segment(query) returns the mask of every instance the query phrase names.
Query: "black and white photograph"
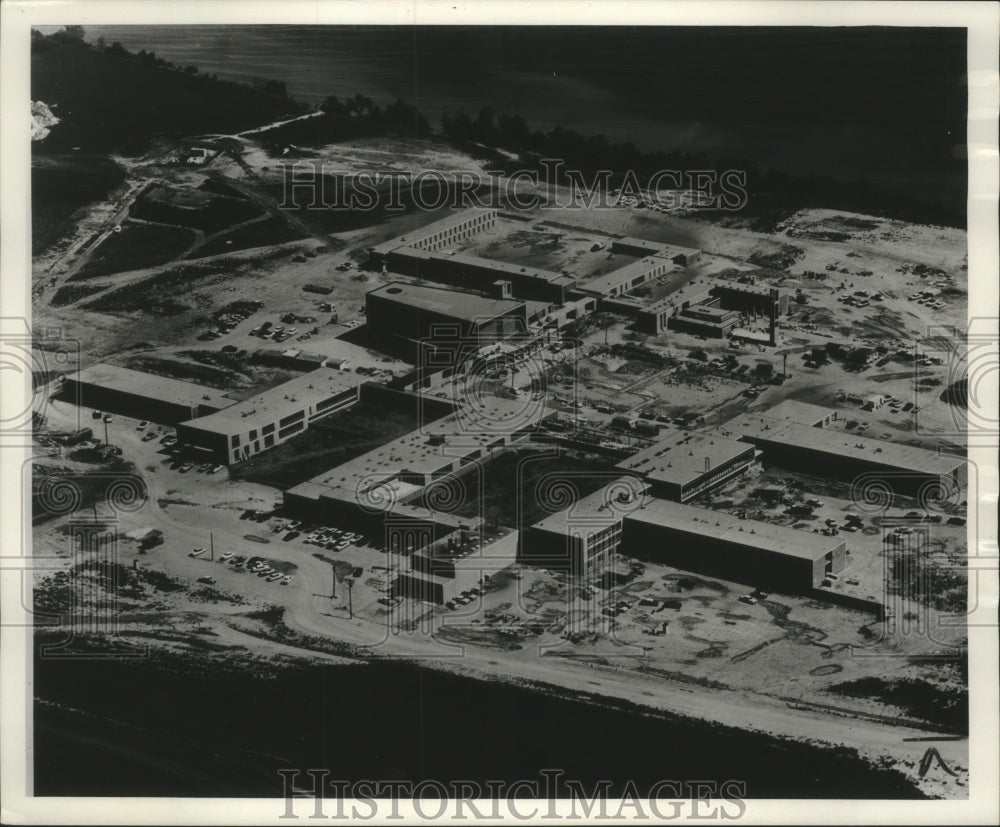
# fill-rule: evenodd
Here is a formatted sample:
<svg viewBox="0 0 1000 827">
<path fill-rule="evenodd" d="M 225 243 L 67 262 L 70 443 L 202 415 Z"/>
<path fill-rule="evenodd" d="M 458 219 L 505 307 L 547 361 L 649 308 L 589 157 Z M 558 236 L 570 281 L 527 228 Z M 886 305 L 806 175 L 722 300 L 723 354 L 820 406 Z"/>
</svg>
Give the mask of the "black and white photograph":
<svg viewBox="0 0 1000 827">
<path fill-rule="evenodd" d="M 3 2 L 2 492 L 3 823 L 514 822 L 997 823 L 997 585 L 998 311 L 997 3 L 505 3 L 466 7 L 440 3 L 37 3 Z"/>
</svg>

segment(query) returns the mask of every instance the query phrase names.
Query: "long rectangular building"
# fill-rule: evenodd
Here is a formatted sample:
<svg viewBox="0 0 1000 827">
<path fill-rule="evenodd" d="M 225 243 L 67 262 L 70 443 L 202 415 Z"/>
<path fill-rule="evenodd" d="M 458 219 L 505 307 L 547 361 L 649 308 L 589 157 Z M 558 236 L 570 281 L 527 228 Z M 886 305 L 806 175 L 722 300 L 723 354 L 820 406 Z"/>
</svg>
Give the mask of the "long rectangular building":
<svg viewBox="0 0 1000 827">
<path fill-rule="evenodd" d="M 639 256 L 657 256 L 668 258 L 675 263 L 686 266 L 699 260 L 702 254 L 698 249 L 681 247 L 670 244 L 631 237 L 623 237 L 612 241 L 611 246 L 611 252 Z"/>
<path fill-rule="evenodd" d="M 452 252 L 443 253 L 407 246 L 391 250 L 385 257 L 386 266 L 390 271 L 431 281 L 436 281 L 472 289 L 487 290 L 498 280 L 510 281 L 514 297 L 519 299 L 548 302 L 560 304 L 566 301 L 567 294 L 577 283 L 571 275 L 525 265 L 515 264 L 464 253 Z"/>
<path fill-rule="evenodd" d="M 827 574 L 840 572 L 846 566 L 846 543 L 836 538 L 759 521 L 743 520 L 731 515 L 663 500 L 652 500 L 628 514 L 624 520 L 622 543 L 625 553 L 650 559 L 686 570 L 748 584 L 804 593 L 821 586 Z"/>
<path fill-rule="evenodd" d="M 841 571 L 846 564 L 846 542 L 830 537 L 758 521 L 742 520 L 728 514 L 651 497 L 635 488 L 635 482 L 624 478 L 584 498 L 563 511 L 546 517 L 525 531 L 520 559 L 552 568 L 564 568 L 579 576 L 599 576 L 620 553 L 723 579 L 805 593 L 820 586 L 827 574 Z"/>
<path fill-rule="evenodd" d="M 246 460 L 305 431 L 311 423 L 357 402 L 365 377 L 331 368 L 319 368 L 212 414 L 192 419 L 177 425 L 178 440 L 209 452 L 220 462 L 231 464 Z"/>
<path fill-rule="evenodd" d="M 450 245 L 457 244 L 485 230 L 495 226 L 498 212 L 494 209 L 480 209 L 472 208 L 456 213 L 452 213 L 437 221 L 371 248 L 369 252 L 371 263 L 377 267 L 385 266 L 389 252 L 405 247 L 428 251 L 438 250 Z"/>
<path fill-rule="evenodd" d="M 579 285 L 578 290 L 587 295 L 609 299 L 629 292 L 673 270 L 675 265 L 671 259 L 657 256 L 647 256 L 638 260 Z"/>
<path fill-rule="evenodd" d="M 744 413 L 717 429 L 720 433 L 755 445 L 763 451 L 765 461 L 777 466 L 830 476 L 862 486 L 876 485 L 898 493 L 913 496 L 930 486 L 952 491 L 964 484 L 965 457 L 938 453 L 921 448 L 861 437 L 848 433 L 758 414 Z"/>
<path fill-rule="evenodd" d="M 825 427 L 838 419 L 838 413 L 836 409 L 821 406 L 792 399 L 786 399 L 761 413 L 769 418 L 793 422 L 814 427 Z"/>
<path fill-rule="evenodd" d="M 221 391 L 187 382 L 104 363 L 99 363 L 66 377 L 61 390 L 61 396 L 80 405 L 169 425 L 215 412 L 234 404 L 234 400 Z"/>
</svg>

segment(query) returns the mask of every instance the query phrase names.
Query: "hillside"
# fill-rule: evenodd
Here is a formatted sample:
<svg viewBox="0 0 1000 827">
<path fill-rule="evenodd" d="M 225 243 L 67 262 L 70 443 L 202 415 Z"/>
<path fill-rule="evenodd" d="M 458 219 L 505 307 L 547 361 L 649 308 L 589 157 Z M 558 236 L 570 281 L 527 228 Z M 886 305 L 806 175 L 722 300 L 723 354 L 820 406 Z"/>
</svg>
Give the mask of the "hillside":
<svg viewBox="0 0 1000 827">
<path fill-rule="evenodd" d="M 61 153 L 77 149 L 83 153 L 129 153 L 139 150 L 144 139 L 156 134 L 233 133 L 303 112 L 303 105 L 286 98 L 267 94 L 253 88 L 94 49 L 81 42 L 66 42 L 31 54 L 31 98 L 44 101 L 60 120 L 45 139 L 34 143 L 35 153 Z"/>
</svg>

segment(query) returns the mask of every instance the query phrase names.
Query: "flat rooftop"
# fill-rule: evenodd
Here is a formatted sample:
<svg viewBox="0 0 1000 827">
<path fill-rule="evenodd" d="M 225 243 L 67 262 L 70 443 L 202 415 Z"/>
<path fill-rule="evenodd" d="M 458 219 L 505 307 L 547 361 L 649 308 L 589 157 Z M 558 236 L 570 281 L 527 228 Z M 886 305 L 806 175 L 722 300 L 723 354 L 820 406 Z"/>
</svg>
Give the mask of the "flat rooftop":
<svg viewBox="0 0 1000 827">
<path fill-rule="evenodd" d="M 693 281 L 680 286 L 676 290 L 672 290 L 669 294 L 654 302 L 647 304 L 646 309 L 652 312 L 658 312 L 670 307 L 680 307 L 685 304 L 699 304 L 710 299 L 712 288 L 716 286 L 717 282 L 703 278 L 698 278 Z"/>
<path fill-rule="evenodd" d="M 787 399 L 759 413 L 773 419 L 785 420 L 811 426 L 831 415 L 836 413 L 836 410 L 792 399 Z"/>
<path fill-rule="evenodd" d="M 532 528 L 584 537 L 602 530 L 619 521 L 627 514 L 638 508 L 638 502 L 644 495 L 649 485 L 632 477 L 623 476 L 588 495 L 581 498 L 567 508 L 550 514 L 533 524 Z M 621 501 L 618 497 L 631 493 L 635 496 L 632 502 Z"/>
<path fill-rule="evenodd" d="M 800 559 L 814 560 L 844 544 L 842 539 L 763 522 L 743 519 L 724 513 L 682 504 L 667 500 L 647 498 L 640 508 L 630 511 L 627 516 L 628 520 L 667 527 L 709 539 L 752 546 L 770 552 Z"/>
<path fill-rule="evenodd" d="M 290 493 L 309 498 L 327 497 L 343 501 L 356 501 L 370 490 L 379 493 L 370 497 L 373 508 L 387 500 L 396 502 L 419 491 L 419 486 L 400 482 L 399 477 L 406 472 L 423 475 L 433 475 L 463 458 L 476 455 L 503 435 L 520 430 L 537 422 L 547 411 L 539 404 L 534 417 L 525 400 L 510 400 L 497 397 L 486 397 L 467 407 L 326 471 L 292 489 Z M 385 502 L 386 508 L 390 508 L 393 502 Z"/>
<path fill-rule="evenodd" d="M 688 255 L 699 252 L 696 248 L 689 248 L 669 243 L 653 241 L 634 237 L 625 236 L 612 241 L 612 246 L 620 245 L 643 251 L 644 255 L 648 255 L 671 258 L 684 254 Z"/>
<path fill-rule="evenodd" d="M 385 254 L 400 247 L 405 247 L 417 243 L 431 235 L 443 230 L 462 224 L 479 215 L 497 214 L 497 210 L 482 208 L 469 208 L 461 211 L 451 213 L 427 225 L 408 232 L 401 236 L 386 241 L 372 248 L 376 253 Z"/>
<path fill-rule="evenodd" d="M 665 246 L 661 243 L 635 237 L 630 237 L 626 236 L 612 240 L 612 248 L 616 245 L 626 246 L 631 248 L 643 250 L 646 255 L 653 255 L 659 252 Z"/>
<path fill-rule="evenodd" d="M 417 285 L 404 282 L 392 282 L 386 285 L 370 291 L 367 295 L 387 299 L 417 307 L 428 311 L 447 315 L 470 322 L 486 320 L 517 311 L 524 307 L 523 302 L 490 298 L 474 293 L 440 287 Z"/>
<path fill-rule="evenodd" d="M 726 318 L 739 315 L 737 311 L 727 310 L 717 306 L 701 304 L 689 306 L 685 312 L 696 314 L 701 317 L 707 317 L 711 320 L 719 322 Z"/>
<path fill-rule="evenodd" d="M 234 400 L 221 391 L 192 383 L 104 363 L 98 363 L 66 377 L 66 379 L 161 401 L 193 406 L 200 405 L 221 409 L 234 404 Z"/>
<path fill-rule="evenodd" d="M 725 513 L 650 497 L 642 492 L 644 486 L 636 487 L 636 481 L 624 477 L 579 500 L 568 508 L 550 515 L 535 523 L 533 527 L 557 533 L 587 536 L 620 521 L 633 521 L 662 526 L 711 539 L 747 545 L 791 557 L 814 560 L 843 544 L 845 540 L 758 521 L 741 519 Z M 638 494 L 633 502 L 617 502 L 616 496 L 629 488 Z"/>
<path fill-rule="evenodd" d="M 432 254 L 428 257 L 435 260 L 450 260 L 476 267 L 484 267 L 504 276 L 528 277 L 546 281 L 553 284 L 562 284 L 568 287 L 576 286 L 576 278 L 559 272 L 524 265 L 516 264 L 465 253 L 453 252 L 444 253 L 437 252 Z"/>
<path fill-rule="evenodd" d="M 721 279 L 717 279 L 714 286 L 755 295 L 768 296 L 771 289 L 778 289 L 780 293 L 788 292 L 778 287 L 772 288 L 771 284 L 759 283 L 740 282 L 737 280 L 730 281 Z"/>
<path fill-rule="evenodd" d="M 244 432 L 251 428 L 270 423 L 319 403 L 331 397 L 355 389 L 366 381 L 365 377 L 353 373 L 330 368 L 320 368 L 281 384 L 210 415 L 190 420 L 181 424 L 199 429 L 227 435 Z"/>
<path fill-rule="evenodd" d="M 458 564 L 471 558 L 477 561 L 489 558 L 490 547 L 513 534 L 517 533 L 516 529 L 504 526 L 486 527 L 480 519 L 476 518 L 470 522 L 472 526 L 464 542 L 456 536 L 442 537 L 421 549 L 418 554 L 428 559 Z"/>
<path fill-rule="evenodd" d="M 617 464 L 616 468 L 641 474 L 647 479 L 680 485 L 687 485 L 695 482 L 707 473 L 717 470 L 721 466 L 753 451 L 753 446 L 712 432 L 693 432 L 671 429 L 665 432 L 661 429 L 659 441 Z"/>
<path fill-rule="evenodd" d="M 618 269 L 592 279 L 579 285 L 580 289 L 603 294 L 615 288 L 624 282 L 629 282 L 647 273 L 652 269 L 663 266 L 664 262 L 660 257 L 648 256 L 632 262 Z"/>
<path fill-rule="evenodd" d="M 964 457 L 938 453 L 921 448 L 857 436 L 840 431 L 814 427 L 796 422 L 771 418 L 760 414 L 744 413 L 726 423 L 717 431 L 733 438 L 753 438 L 801 448 L 827 454 L 875 463 L 908 471 L 931 475 L 947 475 L 967 462 Z"/>
</svg>

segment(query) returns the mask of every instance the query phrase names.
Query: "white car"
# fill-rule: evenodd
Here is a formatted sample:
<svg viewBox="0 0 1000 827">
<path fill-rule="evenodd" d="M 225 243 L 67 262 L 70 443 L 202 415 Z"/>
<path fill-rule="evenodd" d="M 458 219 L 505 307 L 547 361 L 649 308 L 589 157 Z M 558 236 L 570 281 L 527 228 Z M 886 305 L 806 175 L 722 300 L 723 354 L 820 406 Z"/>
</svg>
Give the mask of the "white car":
<svg viewBox="0 0 1000 827">
<path fill-rule="evenodd" d="M 204 554 L 205 550 L 203 547 L 197 547 L 190 552 L 188 556 L 194 558 Z"/>
</svg>

